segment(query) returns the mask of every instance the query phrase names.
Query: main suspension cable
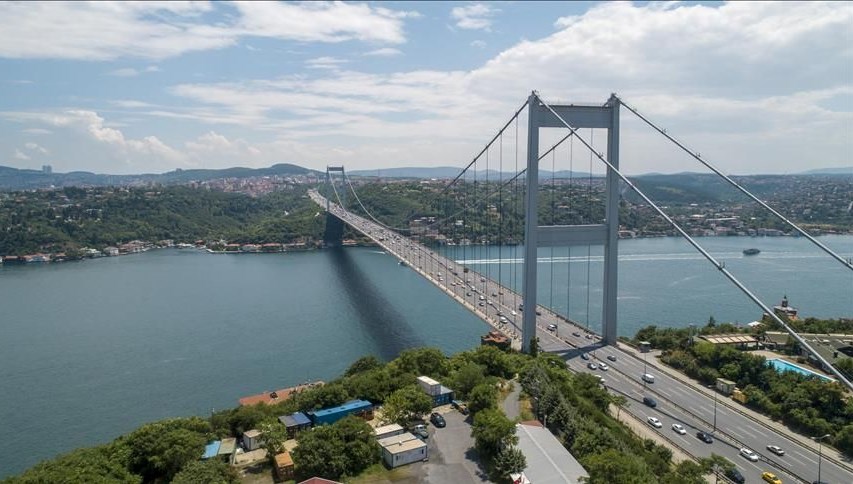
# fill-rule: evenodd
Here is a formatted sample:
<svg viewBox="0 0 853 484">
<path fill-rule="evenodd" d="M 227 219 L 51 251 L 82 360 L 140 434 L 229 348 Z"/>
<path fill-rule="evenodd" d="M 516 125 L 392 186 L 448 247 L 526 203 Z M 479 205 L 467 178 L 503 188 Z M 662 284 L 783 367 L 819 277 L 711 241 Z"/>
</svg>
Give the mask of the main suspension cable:
<svg viewBox="0 0 853 484">
<path fill-rule="evenodd" d="M 849 269 L 853 271 L 853 261 L 846 260 L 835 252 L 817 240 L 806 231 L 761 200 L 731 178 L 723 173 L 717 168 L 709 162 L 701 158 L 700 154 L 691 150 L 672 136 L 668 134 L 666 130 L 659 127 L 632 107 L 623 101 L 620 97 L 616 96 L 622 106 L 623 106 L 656 131 L 661 134 L 696 160 L 722 178 L 741 192 L 783 221 L 825 252 Z"/>
<path fill-rule="evenodd" d="M 756 296 L 729 271 L 699 244 L 680 226 L 630 180 L 599 153 L 581 136 L 577 135 L 576 128 L 573 127 L 549 105 L 543 101 L 534 93 L 536 100 L 552 113 L 554 117 L 570 131 L 575 132 L 575 136 L 603 163 L 647 203 L 684 238 L 750 299 L 782 327 L 803 347 L 825 366 L 849 389 L 853 392 L 853 383 L 810 346 L 807 341 L 798 334 L 773 311 Z"/>
</svg>

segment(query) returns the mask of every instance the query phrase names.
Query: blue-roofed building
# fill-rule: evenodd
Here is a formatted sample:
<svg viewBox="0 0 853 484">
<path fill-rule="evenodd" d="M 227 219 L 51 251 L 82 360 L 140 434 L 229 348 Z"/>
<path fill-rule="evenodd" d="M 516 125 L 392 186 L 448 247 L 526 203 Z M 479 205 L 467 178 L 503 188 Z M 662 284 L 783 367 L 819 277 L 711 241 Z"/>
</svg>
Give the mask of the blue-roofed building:
<svg viewBox="0 0 853 484">
<path fill-rule="evenodd" d="M 328 408 L 309 412 L 307 413 L 314 425 L 331 424 L 351 414 L 359 416 L 368 420 L 373 419 L 373 406 L 370 402 L 363 400 L 351 400 L 337 407 Z"/>
<path fill-rule="evenodd" d="M 297 412 L 292 414 L 278 417 L 279 422 L 285 426 L 289 437 L 293 438 L 295 435 L 304 430 L 310 429 L 312 424 L 308 416 L 301 412 Z"/>
<path fill-rule="evenodd" d="M 209 443 L 205 446 L 205 450 L 202 459 L 204 460 L 216 457 L 218 455 L 221 444 L 221 441 L 214 441 Z"/>
</svg>

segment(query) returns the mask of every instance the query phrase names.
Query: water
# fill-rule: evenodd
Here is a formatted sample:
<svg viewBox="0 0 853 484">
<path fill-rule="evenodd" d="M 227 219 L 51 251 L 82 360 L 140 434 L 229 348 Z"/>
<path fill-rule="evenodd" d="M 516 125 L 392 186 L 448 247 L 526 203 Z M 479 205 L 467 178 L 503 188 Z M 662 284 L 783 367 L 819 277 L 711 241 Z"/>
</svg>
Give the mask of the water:
<svg viewBox="0 0 853 484">
<path fill-rule="evenodd" d="M 371 353 L 388 360 L 405 348 L 431 344 L 450 354 L 477 345 L 487 326 L 413 272 L 374 248 L 287 254 L 214 255 L 188 250 L 161 250 L 130 256 L 42 266 L 10 266 L 0 269 L 2 316 L 0 320 L 0 426 L 7 438 L 0 440 L 0 477 L 19 472 L 38 461 L 78 447 L 106 442 L 148 421 L 175 416 L 204 415 L 215 409 L 235 406 L 239 397 L 314 379 L 336 378 L 355 358 Z M 620 334 L 630 335 L 645 323 L 678 326 L 706 321 L 711 314 L 719 321 L 749 322 L 760 317 L 760 311 L 680 239 L 641 239 L 620 242 Z M 853 275 L 800 238 L 709 238 L 700 240 L 765 300 L 775 305 L 784 293 L 804 316 L 835 317 L 853 315 Z M 549 249 L 540 250 L 540 303 L 562 310 L 569 305 L 572 318 L 596 328 L 600 323 L 601 254 L 592 249 L 588 266 L 586 248 L 554 249 L 553 292 Z M 503 264 L 496 248 L 456 248 L 458 259 L 482 259 L 474 266 L 509 285 L 520 278 L 519 264 L 506 261 L 516 248 L 503 248 Z M 821 237 L 823 242 L 848 257 L 853 255 L 853 236 Z M 746 247 L 761 248 L 761 254 L 747 258 L 740 253 Z M 587 266 L 591 290 L 587 305 Z M 570 295 L 565 291 L 569 274 L 572 282 Z"/>
<path fill-rule="evenodd" d="M 650 238 L 619 241 L 618 308 L 619 335 L 631 336 L 644 325 L 685 327 L 690 324 L 704 325 L 712 315 L 716 321 L 744 324 L 761 319 L 762 310 L 736 288 L 700 254 L 681 238 Z M 789 237 L 710 237 L 698 239 L 699 243 L 767 305 L 778 305 L 785 294 L 803 317 L 837 318 L 853 316 L 853 273 L 805 239 Z M 571 319 L 600 332 L 603 266 L 602 247 L 546 248 L 538 250 L 538 303 L 564 314 L 568 306 Z M 517 290 L 521 289 L 523 247 L 496 247 L 458 246 L 447 248 L 448 255 Z M 853 236 L 824 236 L 818 240 L 846 258 L 853 256 Z M 757 247 L 762 253 L 752 256 L 744 256 L 742 250 Z"/>
</svg>

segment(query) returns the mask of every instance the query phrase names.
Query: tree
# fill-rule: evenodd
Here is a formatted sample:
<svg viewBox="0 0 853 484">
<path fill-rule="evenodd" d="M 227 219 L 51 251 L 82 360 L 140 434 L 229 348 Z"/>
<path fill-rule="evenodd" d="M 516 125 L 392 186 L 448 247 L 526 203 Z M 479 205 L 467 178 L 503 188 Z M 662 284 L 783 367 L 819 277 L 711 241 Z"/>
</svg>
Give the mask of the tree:
<svg viewBox="0 0 853 484">
<path fill-rule="evenodd" d="M 259 438 L 261 447 L 267 450 L 269 456 L 274 456 L 285 451 L 284 443 L 288 438 L 286 427 L 278 422 L 264 422 L 258 426 L 258 430 L 262 432 Z"/>
<path fill-rule="evenodd" d="M 433 403 L 432 398 L 416 385 L 411 385 L 395 391 L 389 395 L 382 408 L 383 422 L 388 423 L 393 422 L 405 427 L 413 420 L 419 419 L 433 408 Z"/>
<path fill-rule="evenodd" d="M 121 463 L 109 458 L 106 446 L 99 447 L 79 449 L 54 459 L 39 463 L 18 477 L 11 478 L 9 484 L 33 484 L 67 482 L 81 482 L 99 484 L 118 483 L 137 484 L 142 482 L 142 478 L 129 472 Z"/>
<path fill-rule="evenodd" d="M 337 479 L 343 475 L 357 475 L 367 467 L 379 461 L 381 452 L 372 430 L 367 423 L 355 416 L 349 416 L 331 425 L 316 426 L 311 432 L 303 432 L 299 434 L 297 447 L 291 452 L 297 472 L 303 478 L 318 476 L 328 479 Z"/>
<path fill-rule="evenodd" d="M 446 363 L 447 359 L 443 353 L 437 348 L 416 348 L 414 349 L 404 350 L 400 354 L 392 363 L 403 372 L 411 373 L 417 375 L 425 375 L 433 377 L 440 377 L 446 373 Z"/>
<path fill-rule="evenodd" d="M 702 468 L 699 464 L 691 460 L 684 460 L 675 466 L 675 468 L 660 478 L 660 484 L 705 484 L 706 482 Z"/>
<path fill-rule="evenodd" d="M 530 340 L 530 344 L 529 353 L 531 357 L 536 358 L 538 355 L 538 338 L 534 336 Z"/>
<path fill-rule="evenodd" d="M 599 453 L 592 454 L 582 461 L 584 467 L 589 473 L 589 478 L 585 483 L 592 484 L 610 484 L 614 483 L 627 484 L 648 484 L 657 480 L 641 459 L 634 455 L 623 453 L 611 448 Z"/>
<path fill-rule="evenodd" d="M 478 450 L 488 457 L 496 456 L 505 447 L 517 444 L 518 439 L 514 422 L 510 421 L 502 411 L 492 408 L 483 410 L 475 415 L 472 427 L 472 436 L 475 440 L 475 444 Z"/>
<path fill-rule="evenodd" d="M 361 373 L 382 368 L 384 365 L 378 358 L 372 355 L 368 355 L 358 359 L 347 369 L 344 375 L 348 377 Z"/>
<path fill-rule="evenodd" d="M 515 447 L 507 447 L 498 452 L 494 459 L 493 464 L 494 473 L 500 478 L 507 478 L 510 474 L 522 472 L 527 467 L 526 459 L 522 451 Z"/>
<path fill-rule="evenodd" d="M 475 415 L 480 411 L 485 409 L 494 408 L 497 406 L 497 391 L 495 387 L 487 382 L 483 382 L 474 387 L 471 391 L 469 396 L 468 405 L 470 412 Z"/>
<path fill-rule="evenodd" d="M 453 375 L 453 381 L 455 382 L 454 389 L 458 393 L 458 397 L 463 399 L 468 397 L 472 389 L 485 380 L 484 371 L 484 367 L 472 362 L 463 364 Z"/>
<path fill-rule="evenodd" d="M 726 458 L 717 454 L 712 453 L 710 457 L 700 458 L 699 463 L 703 471 L 707 473 L 714 472 L 715 469 L 722 473 L 728 472 L 736 467 L 733 463 Z"/>
<path fill-rule="evenodd" d="M 210 459 L 205 461 L 199 461 L 191 462 L 185 466 L 181 471 L 177 473 L 171 483 L 174 484 L 238 484 L 240 480 L 236 472 L 228 464 L 216 459 Z"/>
<path fill-rule="evenodd" d="M 126 444 L 130 450 L 129 460 L 130 470 L 143 476 L 146 481 L 161 479 L 169 480 L 189 462 L 198 460 L 203 453 L 205 445 L 210 434 L 210 425 L 204 420 L 197 417 L 166 420 L 144 425 L 127 436 Z"/>
</svg>

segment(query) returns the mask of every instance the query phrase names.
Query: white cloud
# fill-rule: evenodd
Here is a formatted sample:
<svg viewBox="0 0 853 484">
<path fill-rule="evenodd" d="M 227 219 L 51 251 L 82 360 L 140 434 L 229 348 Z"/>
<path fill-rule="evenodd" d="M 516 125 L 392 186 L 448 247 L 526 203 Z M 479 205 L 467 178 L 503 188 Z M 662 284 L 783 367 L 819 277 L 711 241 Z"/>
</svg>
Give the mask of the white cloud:
<svg viewBox="0 0 853 484">
<path fill-rule="evenodd" d="M 119 77 L 134 77 L 138 76 L 143 73 L 159 72 L 160 71 L 159 67 L 155 65 L 152 65 L 140 70 L 133 68 L 122 68 L 118 69 L 108 72 L 108 75 Z"/>
<path fill-rule="evenodd" d="M 401 55 L 403 53 L 399 49 L 393 48 L 389 48 L 385 47 L 387 48 L 382 48 L 370 51 L 363 54 L 365 56 L 380 56 L 385 57 Z"/>
<path fill-rule="evenodd" d="M 349 62 L 348 60 L 327 56 L 311 59 L 305 61 L 305 65 L 309 68 L 314 69 L 336 69 L 340 66 Z"/>
<path fill-rule="evenodd" d="M 101 61 L 127 57 L 163 59 L 190 52 L 217 49 L 234 45 L 243 37 L 263 37 L 310 42 L 327 42 L 360 41 L 399 44 L 405 42 L 402 20 L 419 16 L 416 12 L 396 11 L 362 4 L 335 2 L 282 3 L 276 2 L 236 2 L 230 5 L 237 10 L 237 15 L 227 15 L 225 22 L 209 23 L 202 14 L 218 13 L 223 7 L 210 2 L 0 2 L 0 58 L 47 58 Z M 125 76 L 138 75 L 139 71 L 131 68 L 117 70 L 114 75 Z"/>
<path fill-rule="evenodd" d="M 40 128 L 27 128 L 20 130 L 24 133 L 34 135 L 43 135 L 50 134 L 53 132 L 51 131 L 46 129 Z"/>
<path fill-rule="evenodd" d="M 477 48 L 481 48 L 481 49 L 486 47 L 486 42 L 478 39 L 479 40 L 475 40 L 470 43 L 471 46 Z"/>
<path fill-rule="evenodd" d="M 25 146 L 28 150 L 43 154 L 47 154 L 48 150 L 45 148 L 34 142 L 29 142 L 25 144 Z"/>
<path fill-rule="evenodd" d="M 29 160 L 31 156 L 29 156 L 24 153 L 19 149 L 15 150 L 14 158 L 18 160 Z"/>
<path fill-rule="evenodd" d="M 484 30 L 489 31 L 492 24 L 492 16 L 501 11 L 481 2 L 461 7 L 454 7 L 451 12 L 451 16 L 456 22 L 456 26 L 463 29 L 474 30 Z"/>
</svg>

